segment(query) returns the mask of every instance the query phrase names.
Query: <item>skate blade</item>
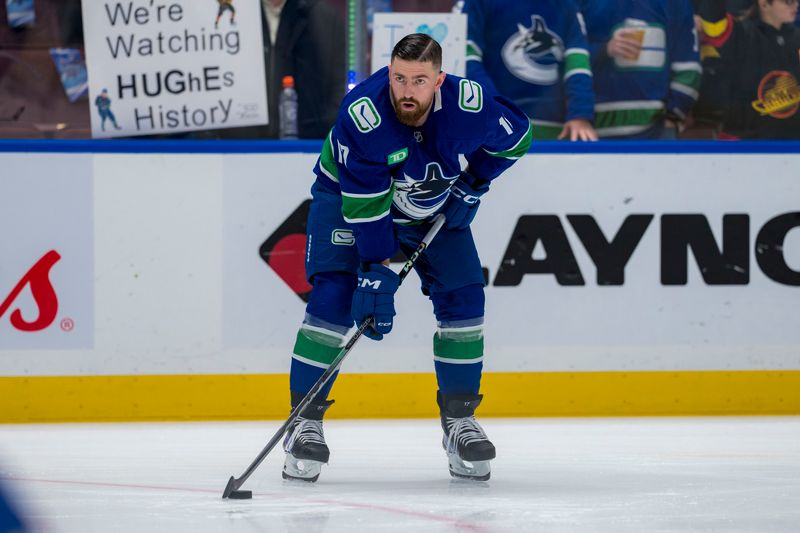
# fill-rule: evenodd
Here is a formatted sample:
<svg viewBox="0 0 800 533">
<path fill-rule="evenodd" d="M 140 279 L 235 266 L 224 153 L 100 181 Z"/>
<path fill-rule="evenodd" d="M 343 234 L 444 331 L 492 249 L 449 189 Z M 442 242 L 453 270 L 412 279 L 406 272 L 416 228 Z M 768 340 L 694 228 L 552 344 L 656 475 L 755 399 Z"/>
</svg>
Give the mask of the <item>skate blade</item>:
<svg viewBox="0 0 800 533">
<path fill-rule="evenodd" d="M 321 470 L 322 462 L 305 459 L 298 459 L 287 453 L 282 474 L 283 479 L 288 480 L 297 480 L 311 483 L 316 482 L 319 477 Z"/>
<path fill-rule="evenodd" d="M 450 475 L 455 478 L 477 481 L 489 481 L 491 474 L 490 461 L 476 461 L 470 462 L 464 461 L 454 453 L 448 453 Z"/>
</svg>

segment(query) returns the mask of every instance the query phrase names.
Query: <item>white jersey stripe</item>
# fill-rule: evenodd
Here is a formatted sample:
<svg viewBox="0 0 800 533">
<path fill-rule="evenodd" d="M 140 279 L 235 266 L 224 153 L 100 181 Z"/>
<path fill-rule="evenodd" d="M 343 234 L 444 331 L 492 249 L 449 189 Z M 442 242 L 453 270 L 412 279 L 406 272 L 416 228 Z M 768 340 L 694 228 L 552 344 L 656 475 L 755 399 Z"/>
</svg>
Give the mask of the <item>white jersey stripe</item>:
<svg viewBox="0 0 800 533">
<path fill-rule="evenodd" d="M 300 356 L 296 354 L 292 354 L 292 358 L 300 362 L 319 368 L 324 369 L 328 369 L 330 365 L 316 361 Z"/>
<path fill-rule="evenodd" d="M 639 100 L 637 101 L 627 101 L 615 102 L 599 103 L 595 105 L 595 111 L 600 112 L 622 110 L 651 109 L 661 109 L 664 107 L 664 103 L 659 100 Z"/>
<path fill-rule="evenodd" d="M 452 364 L 473 364 L 478 363 L 483 361 L 483 356 L 477 358 L 471 359 L 452 359 L 438 356 L 434 356 L 434 360 L 440 362 Z"/>
<path fill-rule="evenodd" d="M 670 84 L 670 88 L 675 91 L 682 93 L 690 97 L 695 100 L 699 97 L 699 92 L 692 88 L 683 84 L 677 82 L 673 82 Z"/>
</svg>

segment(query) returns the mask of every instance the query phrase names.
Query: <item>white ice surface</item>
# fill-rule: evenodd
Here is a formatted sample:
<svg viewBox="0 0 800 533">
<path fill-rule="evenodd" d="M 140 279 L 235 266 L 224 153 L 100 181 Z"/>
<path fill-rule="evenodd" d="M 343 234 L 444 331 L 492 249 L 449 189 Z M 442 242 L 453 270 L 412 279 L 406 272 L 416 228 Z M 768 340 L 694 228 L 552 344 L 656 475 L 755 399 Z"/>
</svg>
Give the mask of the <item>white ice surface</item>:
<svg viewBox="0 0 800 533">
<path fill-rule="evenodd" d="M 450 480 L 436 420 L 360 421 L 327 420 L 324 427 L 332 455 L 317 484 L 282 481 L 280 474 L 283 452 L 275 449 L 242 488 L 254 490 L 253 500 L 223 500 L 220 496 L 230 475 L 240 475 L 279 427 L 279 422 L 32 425 L 0 425 L 0 478 L 22 507 L 34 531 L 62 533 L 219 532 L 471 532 L 727 532 L 800 532 L 800 417 L 759 418 L 498 419 L 481 420 L 499 451 L 489 483 Z"/>
</svg>

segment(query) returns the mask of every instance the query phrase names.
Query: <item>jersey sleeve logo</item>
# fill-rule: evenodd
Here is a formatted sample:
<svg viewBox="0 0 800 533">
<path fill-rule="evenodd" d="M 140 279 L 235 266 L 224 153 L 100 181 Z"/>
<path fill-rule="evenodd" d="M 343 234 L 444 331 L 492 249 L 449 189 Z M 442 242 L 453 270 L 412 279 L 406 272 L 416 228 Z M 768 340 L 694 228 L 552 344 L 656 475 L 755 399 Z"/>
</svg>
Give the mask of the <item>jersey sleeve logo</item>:
<svg viewBox="0 0 800 533">
<path fill-rule="evenodd" d="M 350 115 L 358 129 L 362 133 L 367 133 L 377 128 L 381 122 L 381 117 L 370 98 L 366 97 L 362 97 L 351 104 L 348 109 Z"/>
<path fill-rule="evenodd" d="M 483 106 L 483 97 L 481 85 L 473 81 L 465 79 L 461 79 L 459 87 L 459 107 L 463 110 L 468 112 L 477 113 L 481 111 Z"/>
</svg>

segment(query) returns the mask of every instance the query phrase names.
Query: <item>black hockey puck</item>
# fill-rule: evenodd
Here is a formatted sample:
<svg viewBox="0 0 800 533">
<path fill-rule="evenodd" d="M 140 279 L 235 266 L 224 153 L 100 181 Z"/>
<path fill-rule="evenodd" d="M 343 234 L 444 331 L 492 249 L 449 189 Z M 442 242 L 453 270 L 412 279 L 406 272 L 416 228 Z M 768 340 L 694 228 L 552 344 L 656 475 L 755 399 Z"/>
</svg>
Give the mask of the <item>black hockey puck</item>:
<svg viewBox="0 0 800 533">
<path fill-rule="evenodd" d="M 228 496 L 228 498 L 233 499 L 252 499 L 252 491 L 248 490 L 236 490 L 231 492 Z"/>
</svg>

